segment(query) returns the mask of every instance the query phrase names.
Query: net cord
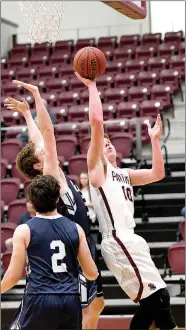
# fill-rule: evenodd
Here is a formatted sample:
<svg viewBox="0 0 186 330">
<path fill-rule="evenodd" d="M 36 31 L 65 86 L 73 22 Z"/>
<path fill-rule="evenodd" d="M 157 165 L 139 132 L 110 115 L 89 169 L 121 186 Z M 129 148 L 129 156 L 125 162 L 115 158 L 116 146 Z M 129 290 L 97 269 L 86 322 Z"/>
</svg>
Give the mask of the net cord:
<svg viewBox="0 0 186 330">
<path fill-rule="evenodd" d="M 29 31 L 29 38 L 31 43 L 36 43 L 49 42 L 51 43 L 62 39 L 60 32 L 61 24 L 63 16 L 64 8 L 64 1 L 16 1 L 20 7 L 21 11 L 28 23 Z"/>
</svg>

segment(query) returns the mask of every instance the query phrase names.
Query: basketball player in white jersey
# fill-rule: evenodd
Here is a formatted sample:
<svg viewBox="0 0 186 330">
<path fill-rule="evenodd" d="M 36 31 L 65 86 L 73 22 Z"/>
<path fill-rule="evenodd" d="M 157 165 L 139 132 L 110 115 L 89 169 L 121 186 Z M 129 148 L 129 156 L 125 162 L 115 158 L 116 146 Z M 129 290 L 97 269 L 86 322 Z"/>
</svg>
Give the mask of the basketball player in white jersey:
<svg viewBox="0 0 186 330">
<path fill-rule="evenodd" d="M 77 72 L 76 75 L 89 89 L 89 119 L 91 127 L 91 141 L 87 156 L 90 186 L 92 202 L 99 222 L 100 231 L 102 235 L 101 251 L 107 266 L 116 278 L 121 287 L 132 300 L 141 304 L 131 322 L 130 329 L 148 329 L 154 320 L 158 329 L 174 329 L 176 325 L 171 313 L 170 298 L 166 286 L 152 260 L 150 254 L 149 248 L 145 240 L 134 233 L 135 222 L 134 219 L 134 203 L 133 190 L 132 186 L 138 186 L 148 184 L 163 179 L 164 175 L 164 160 L 161 152 L 160 139 L 162 128 L 162 123 L 159 114 L 155 125 L 152 129 L 148 122 L 148 130 L 152 145 L 152 153 L 153 163 L 151 169 L 131 170 L 133 169 L 121 169 L 116 166 L 116 151 L 108 136 L 104 137 L 103 118 L 102 104 L 97 89 L 95 81 L 91 81 L 83 78 Z"/>
</svg>

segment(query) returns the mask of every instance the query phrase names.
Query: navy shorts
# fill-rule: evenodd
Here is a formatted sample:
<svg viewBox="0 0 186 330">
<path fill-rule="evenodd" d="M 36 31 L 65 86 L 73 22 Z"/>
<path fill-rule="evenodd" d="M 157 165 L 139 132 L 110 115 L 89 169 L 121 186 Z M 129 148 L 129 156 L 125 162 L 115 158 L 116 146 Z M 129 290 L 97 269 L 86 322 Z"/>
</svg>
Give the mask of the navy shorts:
<svg viewBox="0 0 186 330">
<path fill-rule="evenodd" d="M 95 242 L 91 236 L 87 237 L 87 241 L 92 257 L 95 262 L 98 269 L 98 274 L 99 272 L 98 278 L 94 281 L 90 281 L 86 279 L 81 270 L 80 269 L 79 276 L 80 293 L 81 297 L 81 304 L 82 308 L 86 308 L 96 297 L 102 297 L 103 295 L 102 283 L 101 274 L 98 258 L 97 253 Z"/>
<path fill-rule="evenodd" d="M 82 330 L 82 313 L 81 304 L 79 296 L 75 295 L 66 295 L 52 294 L 36 295 L 28 294 L 26 293 L 18 310 L 11 324 L 9 329 L 15 329 L 38 330 L 50 330 L 73 329 Z"/>
</svg>

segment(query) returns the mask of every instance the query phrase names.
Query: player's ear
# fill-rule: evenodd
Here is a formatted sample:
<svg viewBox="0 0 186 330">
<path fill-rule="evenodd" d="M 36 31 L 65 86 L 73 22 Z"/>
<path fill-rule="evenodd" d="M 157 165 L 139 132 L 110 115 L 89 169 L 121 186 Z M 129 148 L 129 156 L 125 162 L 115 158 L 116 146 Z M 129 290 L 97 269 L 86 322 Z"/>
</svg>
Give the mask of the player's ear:
<svg viewBox="0 0 186 330">
<path fill-rule="evenodd" d="M 39 163 L 37 163 L 33 165 L 33 168 L 39 171 L 41 171 L 43 169 L 43 165 Z"/>
<path fill-rule="evenodd" d="M 37 212 L 34 206 L 32 204 L 32 208 L 34 212 L 35 210 L 35 214 Z"/>
</svg>

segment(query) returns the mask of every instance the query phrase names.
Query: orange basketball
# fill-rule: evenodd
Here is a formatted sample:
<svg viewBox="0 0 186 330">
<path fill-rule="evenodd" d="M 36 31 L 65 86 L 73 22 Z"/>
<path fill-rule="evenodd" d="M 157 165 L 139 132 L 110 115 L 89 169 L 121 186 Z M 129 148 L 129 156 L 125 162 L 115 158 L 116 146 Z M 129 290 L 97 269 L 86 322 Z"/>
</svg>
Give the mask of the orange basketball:
<svg viewBox="0 0 186 330">
<path fill-rule="evenodd" d="M 105 72 L 106 64 L 106 58 L 102 51 L 97 48 L 93 47 L 84 47 L 77 52 L 74 58 L 74 68 L 82 77 L 87 78 L 93 80 L 101 75 Z"/>
</svg>

